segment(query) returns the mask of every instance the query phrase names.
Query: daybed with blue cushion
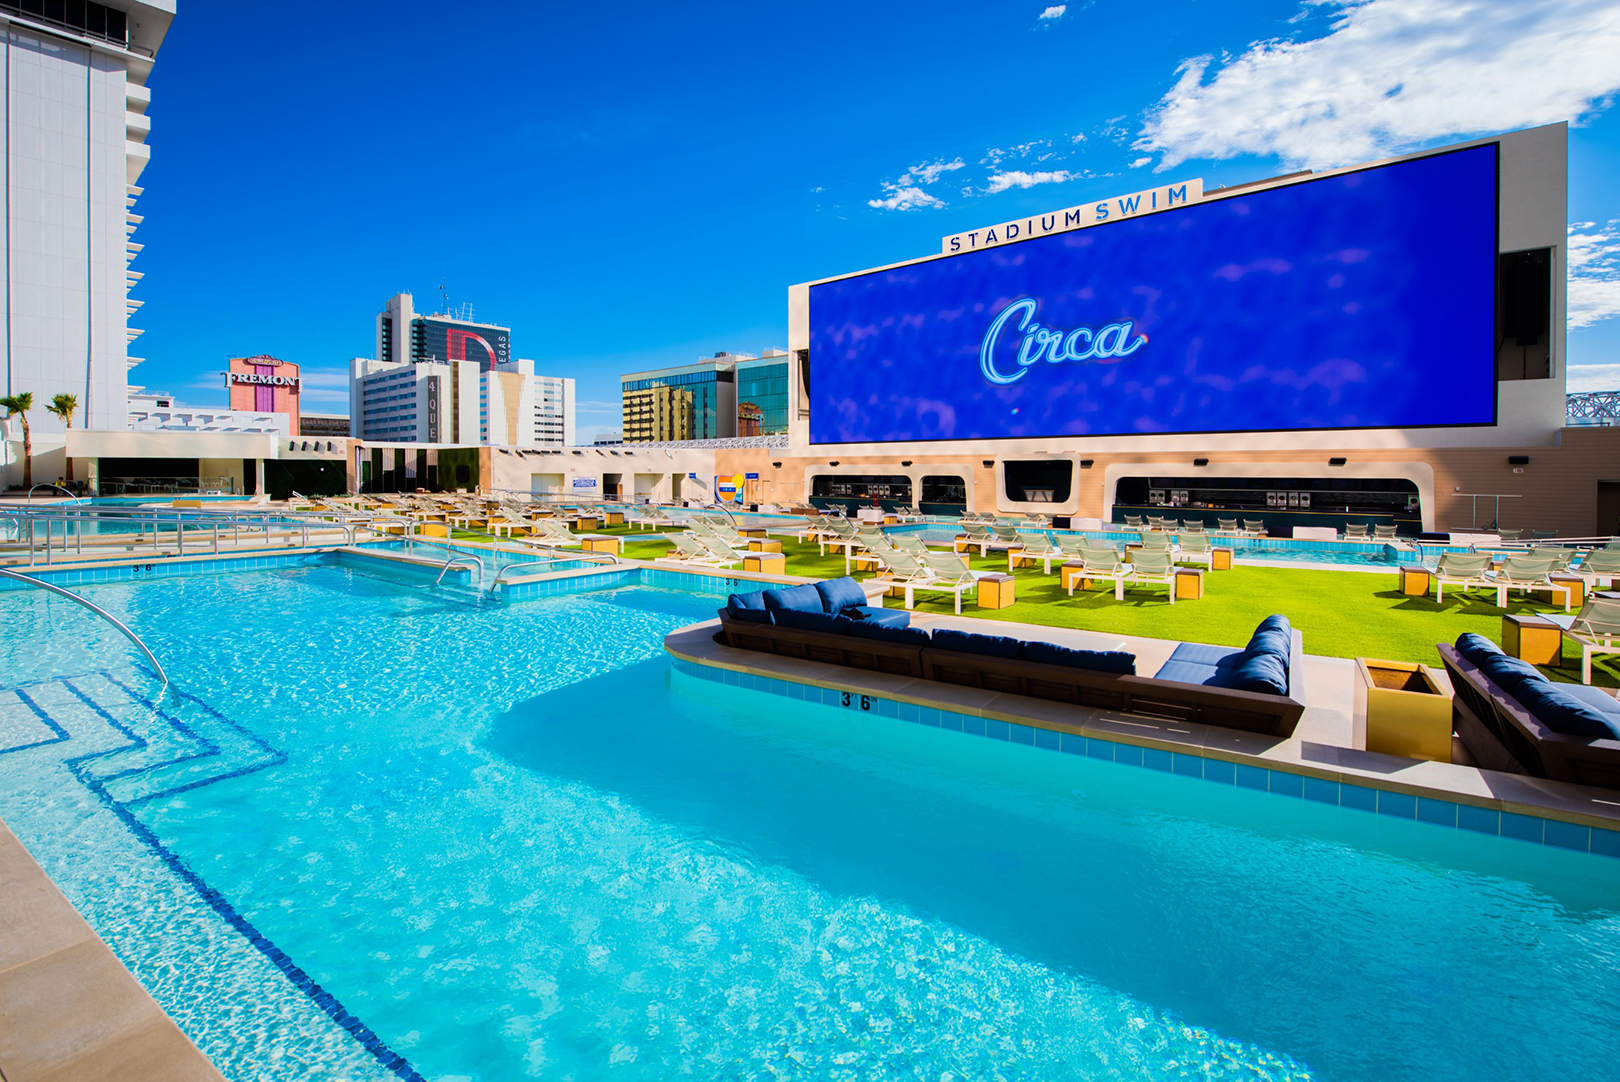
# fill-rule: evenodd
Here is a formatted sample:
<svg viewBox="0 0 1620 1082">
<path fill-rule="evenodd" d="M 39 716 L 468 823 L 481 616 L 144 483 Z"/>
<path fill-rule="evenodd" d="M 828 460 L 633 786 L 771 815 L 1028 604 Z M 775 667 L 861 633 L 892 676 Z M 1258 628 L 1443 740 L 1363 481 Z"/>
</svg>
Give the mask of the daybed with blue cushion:
<svg viewBox="0 0 1620 1082">
<path fill-rule="evenodd" d="M 728 646 L 1097 708 L 1221 726 L 1283 737 L 1291 735 L 1304 708 L 1297 688 L 1302 641 L 1281 616 L 1263 623 L 1247 649 L 1181 646 L 1182 668 L 1167 666 L 1152 678 L 1136 675 L 1134 655 L 1125 652 L 1076 650 L 1050 643 L 940 629 L 933 633 L 909 626 L 909 612 L 867 607 L 860 586 L 848 578 L 730 597 L 719 613 L 722 629 L 717 638 Z"/>
<path fill-rule="evenodd" d="M 1183 643 L 1153 677 L 1135 675 L 1134 655 L 1117 652 L 1074 651 L 1052 644 L 939 630 L 923 653 L 924 673 L 929 679 L 1107 709 L 1225 727 L 1283 737 L 1291 736 L 1304 708 L 1298 680 L 1303 640 L 1281 615 L 1264 620 L 1246 649 Z"/>
<path fill-rule="evenodd" d="M 1454 645 L 1439 644 L 1437 648 L 1454 687 L 1453 722 L 1455 731 L 1477 764 L 1485 768 L 1620 790 L 1620 701 L 1603 689 L 1584 685 L 1553 683 L 1527 662 L 1508 656 L 1485 637 L 1470 633 L 1460 636 Z"/>
<path fill-rule="evenodd" d="M 726 645 L 855 668 L 918 677 L 922 675 L 920 652 L 928 637 L 926 633 L 909 627 L 910 613 L 868 606 L 863 588 L 851 577 L 730 596 L 726 607 L 719 610 L 722 628 L 721 639 Z"/>
</svg>

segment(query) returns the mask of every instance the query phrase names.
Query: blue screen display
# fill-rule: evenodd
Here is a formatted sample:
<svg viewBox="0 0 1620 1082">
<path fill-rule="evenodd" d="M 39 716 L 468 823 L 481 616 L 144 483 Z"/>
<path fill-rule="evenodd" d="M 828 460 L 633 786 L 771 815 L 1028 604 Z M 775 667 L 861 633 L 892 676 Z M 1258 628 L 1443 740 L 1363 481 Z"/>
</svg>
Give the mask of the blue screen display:
<svg viewBox="0 0 1620 1082">
<path fill-rule="evenodd" d="M 1495 274 L 1497 251 L 1497 146 L 1488 144 L 815 285 L 809 289 L 811 443 L 876 442 L 1491 424 L 1495 419 Z"/>
</svg>

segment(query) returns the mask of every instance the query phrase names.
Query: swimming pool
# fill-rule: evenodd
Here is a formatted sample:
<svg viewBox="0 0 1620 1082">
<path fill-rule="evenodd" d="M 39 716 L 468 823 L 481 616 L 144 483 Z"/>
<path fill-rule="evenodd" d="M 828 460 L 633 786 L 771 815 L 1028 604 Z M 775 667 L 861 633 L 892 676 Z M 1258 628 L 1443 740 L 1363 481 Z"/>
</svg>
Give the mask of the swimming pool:
<svg viewBox="0 0 1620 1082">
<path fill-rule="evenodd" d="M 713 615 L 724 579 L 677 589 L 632 585 L 501 605 L 400 581 L 352 562 L 307 557 L 276 570 L 90 586 L 84 592 L 141 631 L 176 679 L 176 693 L 150 706 L 151 684 L 118 637 L 62 598 L 0 590 L 0 610 L 16 633 L 0 644 L 0 813 L 87 917 L 229 1078 L 994 1078 L 1440 1079 L 1602 1077 L 1620 1052 L 1620 861 L 1319 805 L 715 685 L 672 670 L 660 647 L 667 631 Z"/>
</svg>

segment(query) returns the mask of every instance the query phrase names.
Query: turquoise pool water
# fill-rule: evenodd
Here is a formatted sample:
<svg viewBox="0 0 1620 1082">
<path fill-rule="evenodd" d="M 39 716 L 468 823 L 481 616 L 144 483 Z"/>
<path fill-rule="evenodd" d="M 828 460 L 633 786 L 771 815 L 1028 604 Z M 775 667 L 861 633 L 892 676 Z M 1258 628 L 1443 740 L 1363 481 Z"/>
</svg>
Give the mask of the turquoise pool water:
<svg viewBox="0 0 1620 1082">
<path fill-rule="evenodd" d="M 150 705 L 151 684 L 121 641 L 63 598 L 0 591 L 9 634 L 0 646 L 0 813 L 154 994 L 232 1079 L 639 1079 L 1437 1079 L 1605 1077 L 1620 1051 L 1620 861 L 1387 818 L 732 689 L 672 672 L 659 645 L 666 632 L 712 614 L 716 593 L 632 586 L 501 605 L 331 560 L 281 570 L 84 588 L 142 633 L 176 678 L 176 693 Z"/>
</svg>

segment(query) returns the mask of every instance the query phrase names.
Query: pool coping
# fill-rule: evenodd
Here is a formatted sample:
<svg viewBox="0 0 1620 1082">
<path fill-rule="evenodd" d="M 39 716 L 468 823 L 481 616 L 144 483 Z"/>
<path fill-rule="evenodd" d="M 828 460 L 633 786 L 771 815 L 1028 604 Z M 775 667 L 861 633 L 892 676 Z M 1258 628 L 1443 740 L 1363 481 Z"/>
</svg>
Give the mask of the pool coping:
<svg viewBox="0 0 1620 1082">
<path fill-rule="evenodd" d="M 13 833 L 0 820 L 0 910 L 9 918 L 0 925 L 0 1027 L 7 1039 L 0 1047 L 0 1078 L 82 1082 L 118 1077 L 160 1078 L 180 1082 L 224 1082 L 222 1074 L 175 1023 L 90 926 Z"/>
<path fill-rule="evenodd" d="M 714 641 L 717 620 L 686 626 L 665 637 L 664 646 L 680 672 L 734 686 L 842 707 L 1057 751 L 1084 755 L 1371 812 L 1620 858 L 1620 793 L 1551 780 L 1270 737 L 1223 728 L 1126 714 L 732 648 Z"/>
</svg>

